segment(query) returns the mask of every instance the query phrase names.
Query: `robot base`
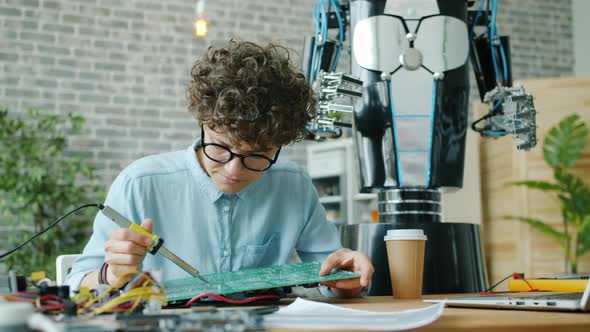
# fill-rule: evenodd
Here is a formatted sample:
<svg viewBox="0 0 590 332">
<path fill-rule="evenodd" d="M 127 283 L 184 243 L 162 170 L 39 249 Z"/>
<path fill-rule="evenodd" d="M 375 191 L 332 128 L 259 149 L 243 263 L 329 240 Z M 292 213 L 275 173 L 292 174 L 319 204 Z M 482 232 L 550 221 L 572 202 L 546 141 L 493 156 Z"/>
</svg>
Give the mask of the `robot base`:
<svg viewBox="0 0 590 332">
<path fill-rule="evenodd" d="M 368 295 L 391 295 L 392 293 L 386 249 L 384 237 L 389 229 L 423 229 L 428 238 L 425 253 L 423 287 L 423 294 L 477 293 L 486 289 L 486 277 L 480 239 L 479 225 L 462 223 L 418 222 L 414 221 L 410 222 L 399 221 L 392 223 L 358 224 L 343 225 L 340 230 L 343 247 L 361 251 L 370 256 L 376 271 L 368 288 Z"/>
</svg>

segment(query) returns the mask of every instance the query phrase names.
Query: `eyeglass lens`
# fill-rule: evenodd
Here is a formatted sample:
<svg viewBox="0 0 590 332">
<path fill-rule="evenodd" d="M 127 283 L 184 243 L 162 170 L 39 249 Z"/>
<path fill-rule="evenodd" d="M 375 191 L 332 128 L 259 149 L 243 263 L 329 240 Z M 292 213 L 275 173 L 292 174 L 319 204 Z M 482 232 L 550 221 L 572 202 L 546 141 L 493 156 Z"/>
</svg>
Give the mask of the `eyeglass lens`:
<svg viewBox="0 0 590 332">
<path fill-rule="evenodd" d="M 204 147 L 204 151 L 207 156 L 211 159 L 218 162 L 225 162 L 229 161 L 232 157 L 232 152 L 225 147 L 219 145 L 213 144 L 209 144 Z M 263 157 L 254 155 L 250 155 L 242 158 L 242 161 L 245 167 L 254 170 L 265 170 L 271 165 L 271 161 Z"/>
</svg>

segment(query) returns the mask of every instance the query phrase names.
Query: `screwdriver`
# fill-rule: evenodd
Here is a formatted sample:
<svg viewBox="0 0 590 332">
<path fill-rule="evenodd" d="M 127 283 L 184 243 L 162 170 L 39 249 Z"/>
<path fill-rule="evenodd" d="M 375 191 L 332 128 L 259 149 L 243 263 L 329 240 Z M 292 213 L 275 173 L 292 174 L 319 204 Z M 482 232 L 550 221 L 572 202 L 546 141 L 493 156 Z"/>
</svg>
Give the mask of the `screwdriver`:
<svg viewBox="0 0 590 332">
<path fill-rule="evenodd" d="M 151 238 L 154 241 L 152 245 L 148 250 L 149 253 L 155 255 L 156 253 L 160 253 L 192 276 L 198 278 L 204 282 L 208 283 L 206 279 L 201 275 L 199 271 L 190 265 L 179 257 L 163 246 L 163 239 L 149 232 L 137 224 L 129 220 L 107 205 L 99 204 L 99 208 L 104 215 L 121 227 L 130 229 L 136 232 Z"/>
</svg>

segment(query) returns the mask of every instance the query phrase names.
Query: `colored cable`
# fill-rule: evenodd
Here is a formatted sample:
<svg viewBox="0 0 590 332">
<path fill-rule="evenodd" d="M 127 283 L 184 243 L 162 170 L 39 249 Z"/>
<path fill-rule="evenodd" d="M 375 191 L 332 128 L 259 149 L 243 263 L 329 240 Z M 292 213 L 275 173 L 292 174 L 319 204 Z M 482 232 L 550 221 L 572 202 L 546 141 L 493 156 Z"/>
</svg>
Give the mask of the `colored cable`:
<svg viewBox="0 0 590 332">
<path fill-rule="evenodd" d="M 0 259 L 1 259 L 13 253 L 21 248 L 47 231 L 52 228 L 59 223 L 59 222 L 67 217 L 72 214 L 78 211 L 88 207 L 97 207 L 98 209 L 99 204 L 87 204 L 82 206 L 81 206 L 69 212 L 63 216 L 59 218 L 54 222 L 50 225 L 24 242 L 13 249 L 0 255 Z"/>
<path fill-rule="evenodd" d="M 320 28 L 318 9 L 317 3 L 312 9 L 312 13 L 316 30 L 315 31 L 315 38 L 313 46 L 312 56 L 310 69 L 309 74 L 309 82 L 311 83 L 314 81 L 315 77 L 315 68 L 317 56 L 318 42 L 318 36 Z"/>
<path fill-rule="evenodd" d="M 142 273 L 134 270 L 130 270 L 118 277 L 118 281 L 122 280 L 126 277 L 131 274 L 135 275 L 131 282 L 128 283 L 123 294 L 115 297 L 102 305 L 97 304 L 101 300 L 105 300 L 111 296 L 111 293 L 115 291 L 114 287 L 109 287 L 102 295 L 94 298 L 80 305 L 77 313 L 92 316 L 109 312 L 132 312 L 144 301 L 157 300 L 164 306 L 167 302 L 164 289 L 154 280 L 148 272 Z"/>
<path fill-rule="evenodd" d="M 531 292 L 535 292 L 540 290 L 534 288 L 524 277 L 523 274 L 517 273 L 512 273 L 484 291 L 480 292 L 480 295 L 495 295 L 499 292 L 496 292 L 492 291 L 493 289 L 503 282 L 512 277 L 513 279 L 518 280 L 522 280 L 528 285 L 530 289 L 527 291 Z"/>
<path fill-rule="evenodd" d="M 334 62 L 332 67 L 332 71 L 335 71 L 339 61 L 339 59 L 343 45 L 344 41 L 344 27 L 342 18 L 340 14 L 341 9 L 339 5 L 337 0 L 331 0 L 332 4 L 333 4 L 335 9 L 335 13 L 337 20 L 339 28 L 338 40 L 339 40 L 338 46 L 336 52 L 336 54 L 334 58 Z"/>
<path fill-rule="evenodd" d="M 479 6 L 475 16 L 474 17 L 474 21 L 473 19 L 472 26 L 470 32 L 470 38 L 471 40 L 474 33 L 477 21 L 478 21 L 480 16 L 483 9 L 483 6 L 485 2 L 485 0 L 480 0 Z"/>
<path fill-rule="evenodd" d="M 497 56 L 494 43 L 495 42 L 496 18 L 496 14 L 497 4 L 496 0 L 491 0 L 492 4 L 492 9 L 491 20 L 488 26 L 488 36 L 490 40 L 490 46 L 492 61 L 493 66 L 497 84 L 500 84 L 500 74 L 498 68 L 497 60 L 496 58 Z"/>
<path fill-rule="evenodd" d="M 529 292 L 533 292 L 540 291 L 532 286 L 523 276 L 517 273 L 513 273 L 513 279 L 517 280 L 521 280 L 525 282 L 529 287 Z"/>
<path fill-rule="evenodd" d="M 185 305 L 186 307 L 190 307 L 193 303 L 202 299 L 209 297 L 222 302 L 232 304 L 247 304 L 258 301 L 263 300 L 278 300 L 281 298 L 277 295 L 262 295 L 254 296 L 243 299 L 231 299 L 218 294 L 208 292 L 196 296 L 190 299 Z"/>
</svg>

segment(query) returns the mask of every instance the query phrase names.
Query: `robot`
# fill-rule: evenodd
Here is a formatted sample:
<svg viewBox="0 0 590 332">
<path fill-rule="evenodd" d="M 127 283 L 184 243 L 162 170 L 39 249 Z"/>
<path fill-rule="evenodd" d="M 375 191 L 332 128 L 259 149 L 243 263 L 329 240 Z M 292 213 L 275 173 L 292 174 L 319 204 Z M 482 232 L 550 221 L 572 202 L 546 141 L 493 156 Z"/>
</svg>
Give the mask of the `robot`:
<svg viewBox="0 0 590 332">
<path fill-rule="evenodd" d="M 521 87 L 512 87 L 509 38 L 499 34 L 496 26 L 497 0 L 480 0 L 477 7 L 474 2 L 462 0 L 320 0 L 313 10 L 316 34 L 305 39 L 303 69 L 318 98 L 317 116 L 308 126 L 309 138 L 317 140 L 343 135 L 343 128 L 350 128 L 354 140 L 361 192 L 378 192 L 379 224 L 347 224 L 340 229 L 344 246 L 366 252 L 374 262 L 375 272 L 368 295 L 386 295 L 391 293 L 386 253 L 383 238 L 387 230 L 397 228 L 422 228 L 428 236 L 424 272 L 424 294 L 479 292 L 487 287 L 478 224 L 441 222 L 441 194 L 462 188 L 469 103 L 469 65 L 473 68 L 481 100 L 490 105 L 489 113 L 471 123 L 471 128 L 484 137 L 514 136 L 518 149 L 528 150 L 536 145 L 535 111 L 532 96 Z M 335 72 L 345 44 L 347 27 L 349 32 L 350 73 Z M 334 30 L 338 31 L 336 38 L 329 34 Z"/>
</svg>

